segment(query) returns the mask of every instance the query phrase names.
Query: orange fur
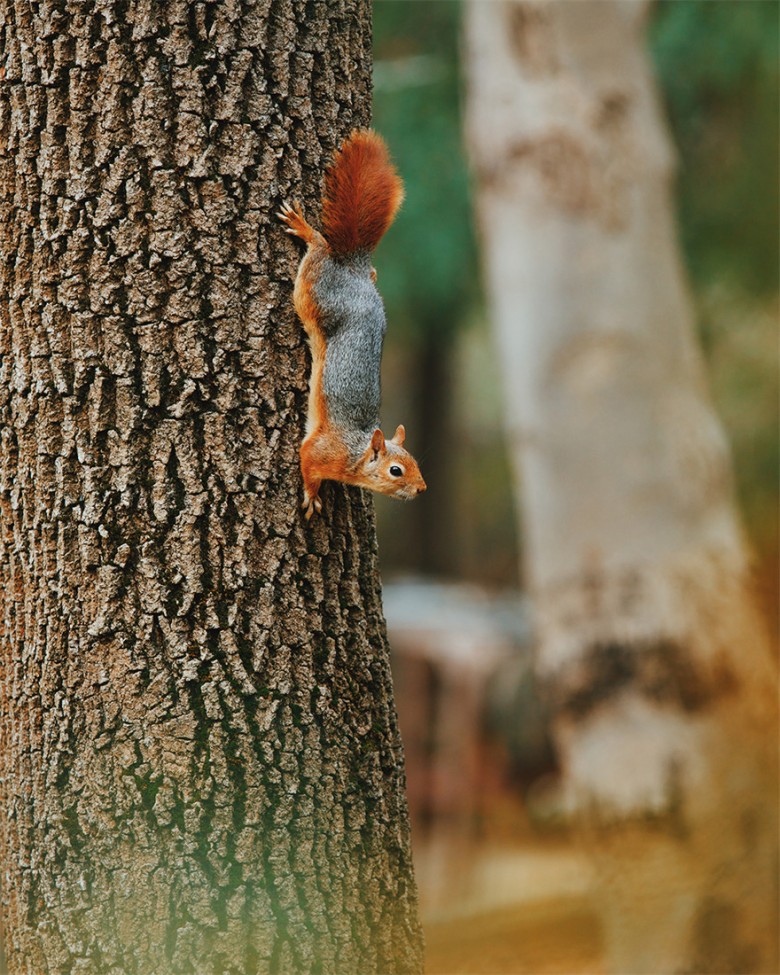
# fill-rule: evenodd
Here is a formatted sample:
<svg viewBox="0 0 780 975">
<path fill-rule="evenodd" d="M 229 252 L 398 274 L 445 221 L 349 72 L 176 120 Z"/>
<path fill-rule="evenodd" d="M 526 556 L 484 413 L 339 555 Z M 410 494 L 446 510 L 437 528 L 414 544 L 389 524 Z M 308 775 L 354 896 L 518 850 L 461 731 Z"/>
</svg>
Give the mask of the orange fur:
<svg viewBox="0 0 780 975">
<path fill-rule="evenodd" d="M 355 130 L 343 144 L 326 173 L 322 215 L 324 235 L 334 253 L 338 255 L 347 255 L 360 250 L 372 251 L 391 224 L 403 200 L 403 184 L 391 161 L 386 144 L 379 135 L 369 130 Z"/>
<path fill-rule="evenodd" d="M 320 311 L 313 294 L 313 286 L 317 279 L 322 261 L 327 253 L 327 245 L 321 236 L 317 235 L 320 239 L 320 246 L 310 244 L 310 248 L 303 260 L 296 281 L 293 298 L 296 310 L 305 328 L 312 356 L 307 423 L 307 435 L 325 422 L 327 415 L 326 401 L 322 389 L 322 377 L 325 363 L 326 339 L 320 325 Z"/>
<path fill-rule="evenodd" d="M 408 499 L 425 490 L 425 483 L 413 458 L 402 448 L 404 428 L 399 426 L 393 439 L 387 442 L 379 429 L 375 431 L 370 445 L 356 461 L 341 430 L 332 424 L 322 383 L 328 339 L 321 325 L 321 312 L 313 291 L 331 254 L 346 256 L 357 251 L 373 249 L 390 225 L 403 197 L 402 184 L 390 160 L 386 145 L 379 136 L 369 130 L 357 130 L 346 140 L 326 174 L 323 207 L 324 235 L 315 230 L 305 219 L 298 205 L 283 204 L 278 215 L 289 233 L 302 239 L 308 247 L 299 268 L 294 289 L 294 305 L 306 331 L 312 357 L 306 435 L 300 449 L 301 468 L 304 484 L 303 508 L 307 519 L 323 508 L 319 493 L 322 480 L 333 480 Z M 403 464 L 407 475 L 403 482 L 392 480 L 402 475 L 385 473 L 395 463 Z M 370 269 L 371 280 L 376 281 L 376 270 Z"/>
<path fill-rule="evenodd" d="M 349 462 L 347 450 L 338 436 L 334 436 L 332 429 L 326 422 L 322 427 L 307 435 L 300 448 L 301 469 L 304 483 L 304 503 L 307 508 L 317 499 L 322 480 L 343 480 Z"/>
<path fill-rule="evenodd" d="M 318 496 L 321 481 L 328 479 L 344 480 L 349 464 L 348 451 L 337 431 L 330 424 L 322 383 L 326 351 L 326 337 L 320 325 L 320 310 L 313 293 L 314 286 L 320 275 L 322 263 L 330 254 L 330 248 L 324 237 L 310 226 L 297 207 L 284 206 L 279 216 L 288 226 L 288 232 L 303 239 L 307 245 L 307 251 L 300 265 L 296 279 L 293 296 L 294 305 L 306 332 L 312 357 L 307 418 L 307 434 L 300 448 L 301 469 L 304 483 L 304 503 L 307 519 L 322 506 Z"/>
<path fill-rule="evenodd" d="M 333 426 L 325 415 L 323 423 L 307 435 L 300 449 L 301 463 L 305 489 L 311 498 L 315 498 L 323 480 L 334 480 L 361 487 L 376 488 L 364 474 L 363 470 L 366 458 L 373 452 L 373 445 L 356 462 L 350 459 L 349 451 L 337 427 Z"/>
</svg>

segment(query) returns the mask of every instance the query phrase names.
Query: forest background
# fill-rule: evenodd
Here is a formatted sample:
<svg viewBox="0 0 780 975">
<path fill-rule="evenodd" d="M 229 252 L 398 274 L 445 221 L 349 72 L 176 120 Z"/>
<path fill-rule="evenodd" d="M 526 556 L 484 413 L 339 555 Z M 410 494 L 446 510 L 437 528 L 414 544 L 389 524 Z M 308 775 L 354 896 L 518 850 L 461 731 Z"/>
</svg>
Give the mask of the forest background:
<svg viewBox="0 0 780 975">
<path fill-rule="evenodd" d="M 447 0 L 413 4 L 383 0 L 374 5 L 374 124 L 389 142 L 406 183 L 406 202 L 376 258 L 390 323 L 385 361 L 384 413 L 390 426 L 403 419 L 431 490 L 412 507 L 377 501 L 383 580 L 426 578 L 472 583 L 494 592 L 524 591 L 524 527 L 517 530 L 516 497 L 502 411 L 501 368 L 480 279 L 482 245 L 474 228 L 474 186 L 464 136 L 464 113 L 469 81 L 464 64 L 463 5 Z M 653 66 L 677 156 L 676 207 L 679 233 L 715 407 L 730 441 L 739 504 L 755 559 L 755 581 L 777 655 L 778 605 L 778 477 L 780 470 L 778 427 L 778 152 L 779 88 L 778 5 L 757 0 L 662 0 L 651 7 L 647 34 Z M 571 904 L 539 908 L 545 894 L 528 897 L 542 913 L 483 914 L 470 922 L 428 924 L 429 971 L 589 971 L 603 963 L 603 948 L 594 919 Z M 555 844 L 544 830 L 525 835 L 525 851 L 543 850 L 538 876 L 531 867 L 524 883 L 530 887 L 555 872 Z M 489 849 L 502 818 L 493 811 L 480 820 L 482 850 Z M 419 717 L 412 717 L 406 750 L 412 787 L 418 775 L 412 740 Z M 413 838 L 418 849 L 426 843 L 412 788 Z M 397 692 L 403 732 L 408 688 L 402 678 Z M 424 859 L 417 863 L 425 907 L 427 876 Z M 525 734 L 538 716 L 526 697 Z M 398 647 L 389 603 L 390 643 Z M 518 814 L 533 819 L 539 810 L 527 807 Z M 549 772 L 539 749 L 537 771 Z"/>
<path fill-rule="evenodd" d="M 379 502 L 380 539 L 384 572 L 427 571 L 502 587 L 519 584 L 509 467 L 502 442 L 497 371 L 483 304 L 462 127 L 461 4 L 448 0 L 414 4 L 381 0 L 374 7 L 374 125 L 387 137 L 406 183 L 406 203 L 377 256 L 390 323 L 385 378 L 385 415 L 408 418 L 414 448 L 425 457 L 428 480 L 443 485 L 409 508 Z M 680 235 L 691 279 L 714 398 L 731 443 L 741 506 L 758 559 L 760 580 L 767 610 L 777 620 L 778 513 L 776 488 L 780 469 L 778 437 L 778 5 L 764 0 L 663 0 L 653 8 L 649 34 L 652 55 L 679 159 L 677 198 Z"/>
</svg>

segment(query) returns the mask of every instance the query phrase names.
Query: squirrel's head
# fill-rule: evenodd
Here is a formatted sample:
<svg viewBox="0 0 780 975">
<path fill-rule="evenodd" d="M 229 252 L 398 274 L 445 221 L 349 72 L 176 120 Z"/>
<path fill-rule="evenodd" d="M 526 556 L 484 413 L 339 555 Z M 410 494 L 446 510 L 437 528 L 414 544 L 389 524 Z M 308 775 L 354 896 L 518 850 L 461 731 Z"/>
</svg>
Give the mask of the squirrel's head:
<svg viewBox="0 0 780 975">
<path fill-rule="evenodd" d="M 359 485 L 374 491 L 405 500 L 411 500 L 426 490 L 426 485 L 417 463 L 409 452 L 403 448 L 405 430 L 403 426 L 399 425 L 392 439 L 386 440 L 380 429 L 374 431 L 368 448 L 361 459 Z"/>
</svg>

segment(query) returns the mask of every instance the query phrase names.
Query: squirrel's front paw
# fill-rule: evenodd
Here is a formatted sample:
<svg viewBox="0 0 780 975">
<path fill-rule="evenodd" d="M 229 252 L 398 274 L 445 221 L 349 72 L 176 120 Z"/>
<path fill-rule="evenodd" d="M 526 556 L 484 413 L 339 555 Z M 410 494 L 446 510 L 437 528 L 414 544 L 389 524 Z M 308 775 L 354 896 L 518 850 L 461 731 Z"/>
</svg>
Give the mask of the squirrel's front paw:
<svg viewBox="0 0 780 975">
<path fill-rule="evenodd" d="M 318 495 L 310 496 L 308 492 L 304 492 L 304 498 L 302 506 L 306 520 L 309 521 L 314 513 L 320 514 L 322 510 L 322 503 Z"/>
</svg>

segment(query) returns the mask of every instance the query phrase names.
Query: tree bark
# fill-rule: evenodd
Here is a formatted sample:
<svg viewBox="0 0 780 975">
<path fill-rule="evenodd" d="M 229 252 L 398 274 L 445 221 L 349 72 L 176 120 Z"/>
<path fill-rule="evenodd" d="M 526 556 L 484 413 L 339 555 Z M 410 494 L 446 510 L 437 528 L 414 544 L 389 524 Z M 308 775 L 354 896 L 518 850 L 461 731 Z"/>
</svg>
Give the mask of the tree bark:
<svg viewBox="0 0 780 975">
<path fill-rule="evenodd" d="M 284 199 L 298 199 L 316 216 L 322 167 L 349 129 L 369 122 L 371 53 L 369 2 L 144 2 L 4 3 L 0 7 L 3 82 L 0 88 L 0 847 L 6 949 L 10 973 L 330 973 L 418 972 L 422 962 L 401 751 L 392 696 L 371 501 L 358 490 L 330 485 L 322 520 L 303 523 L 297 454 L 305 418 L 308 362 L 303 333 L 291 307 L 292 280 L 300 255 L 272 215 Z"/>
<path fill-rule="evenodd" d="M 475 164 L 487 286 L 504 374 L 507 427 L 516 474 L 528 579 L 535 599 L 538 624 L 538 666 L 555 708 L 555 731 L 563 765 L 565 803 L 590 824 L 590 841 L 599 858 L 612 969 L 619 972 L 776 971 L 776 676 L 749 582 L 749 558 L 734 503 L 728 446 L 710 401 L 674 228 L 672 193 L 674 157 L 643 45 L 647 4 L 634 2 L 473 2 L 466 9 L 470 75 L 469 137 Z"/>
</svg>

